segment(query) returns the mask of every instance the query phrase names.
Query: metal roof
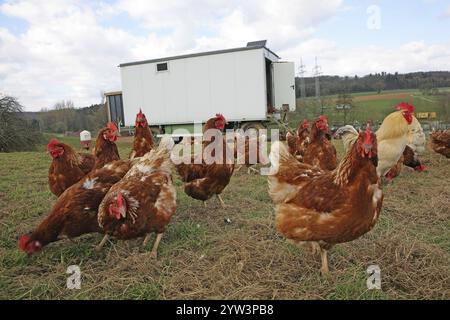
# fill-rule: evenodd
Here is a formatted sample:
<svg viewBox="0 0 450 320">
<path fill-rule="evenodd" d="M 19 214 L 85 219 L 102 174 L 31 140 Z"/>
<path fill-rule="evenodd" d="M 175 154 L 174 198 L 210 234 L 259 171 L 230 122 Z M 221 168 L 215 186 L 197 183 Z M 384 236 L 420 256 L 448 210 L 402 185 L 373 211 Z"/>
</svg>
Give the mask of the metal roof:
<svg viewBox="0 0 450 320">
<path fill-rule="evenodd" d="M 251 50 L 260 49 L 264 48 L 265 49 L 274 55 L 278 58 L 281 59 L 279 56 L 265 46 L 266 40 L 261 41 L 249 42 L 246 47 L 242 47 L 236 48 L 205 52 L 189 54 L 162 58 L 147 60 L 132 62 L 120 64 L 119 67 L 123 67 L 144 64 L 151 63 L 164 62 L 172 60 L 182 59 L 196 57 L 211 55 L 227 53 L 234 52 Z"/>
<path fill-rule="evenodd" d="M 260 46 L 265 46 L 267 42 L 267 40 L 258 40 L 260 41 L 255 41 L 249 42 L 247 43 L 247 47 Z"/>
</svg>

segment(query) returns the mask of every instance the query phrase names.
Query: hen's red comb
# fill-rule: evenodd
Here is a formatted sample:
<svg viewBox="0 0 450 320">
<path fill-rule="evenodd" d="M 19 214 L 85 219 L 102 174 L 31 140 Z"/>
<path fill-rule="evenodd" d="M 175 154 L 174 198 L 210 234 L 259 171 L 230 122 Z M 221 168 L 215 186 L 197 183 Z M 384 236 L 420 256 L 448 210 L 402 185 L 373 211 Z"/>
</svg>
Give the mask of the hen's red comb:
<svg viewBox="0 0 450 320">
<path fill-rule="evenodd" d="M 225 122 L 225 118 L 224 117 L 222 114 L 216 114 L 216 118 L 221 120 Z"/>
<path fill-rule="evenodd" d="M 309 124 L 307 119 L 304 119 L 303 122 L 303 128 L 306 128 L 304 129 L 308 128 Z"/>
<path fill-rule="evenodd" d="M 395 108 L 397 111 L 404 110 L 408 111 L 409 113 L 413 113 L 414 111 L 414 106 L 406 102 L 402 102 L 398 104 L 397 104 Z"/>
<path fill-rule="evenodd" d="M 19 240 L 19 248 L 24 251 L 25 251 L 27 247 L 27 244 L 29 240 L 30 239 L 28 235 L 22 235 Z"/>
<path fill-rule="evenodd" d="M 123 207 L 124 202 L 123 197 L 120 191 L 117 194 L 117 201 L 118 207 Z"/>
<path fill-rule="evenodd" d="M 47 150 L 50 151 L 54 149 L 55 145 L 59 144 L 58 140 L 56 138 L 52 138 L 49 142 L 47 146 Z"/>
<path fill-rule="evenodd" d="M 364 132 L 364 143 L 369 144 L 369 143 L 373 143 L 372 138 L 372 133 L 371 124 L 369 123 L 367 123 L 366 130 Z"/>
<path fill-rule="evenodd" d="M 115 131 L 119 130 L 117 128 L 117 127 L 114 122 L 108 122 L 108 123 L 107 127 L 112 130 Z"/>
<path fill-rule="evenodd" d="M 139 110 L 138 116 L 140 117 L 144 116 L 143 115 L 141 108 Z"/>
<path fill-rule="evenodd" d="M 325 121 L 326 123 L 327 119 L 325 115 L 321 115 L 319 118 L 320 121 Z"/>
</svg>

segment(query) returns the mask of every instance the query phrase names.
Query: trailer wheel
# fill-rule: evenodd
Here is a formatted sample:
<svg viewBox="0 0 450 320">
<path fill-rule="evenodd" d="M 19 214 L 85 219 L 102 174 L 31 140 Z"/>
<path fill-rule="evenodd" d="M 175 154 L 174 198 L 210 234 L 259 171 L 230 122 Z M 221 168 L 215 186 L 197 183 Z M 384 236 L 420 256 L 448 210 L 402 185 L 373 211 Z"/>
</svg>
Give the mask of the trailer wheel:
<svg viewBox="0 0 450 320">
<path fill-rule="evenodd" d="M 262 129 L 266 129 L 265 128 L 260 122 L 246 122 L 248 123 L 244 123 L 241 127 L 241 129 L 245 131 L 249 129 L 255 129 L 257 132 Z"/>
</svg>

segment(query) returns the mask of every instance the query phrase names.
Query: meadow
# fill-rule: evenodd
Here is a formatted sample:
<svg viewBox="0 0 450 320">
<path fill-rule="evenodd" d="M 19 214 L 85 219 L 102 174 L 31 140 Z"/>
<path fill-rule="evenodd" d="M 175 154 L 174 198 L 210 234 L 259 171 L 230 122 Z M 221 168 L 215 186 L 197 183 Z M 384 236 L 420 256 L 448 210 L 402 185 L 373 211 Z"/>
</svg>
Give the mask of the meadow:
<svg viewBox="0 0 450 320">
<path fill-rule="evenodd" d="M 174 175 L 177 192 L 177 210 L 162 240 L 156 261 L 149 257 L 151 242 L 144 248 L 141 239 L 126 241 L 110 240 L 99 253 L 93 249 L 103 235 L 91 234 L 74 239 L 58 241 L 47 246 L 38 254 L 28 257 L 18 249 L 18 236 L 30 231 L 46 216 L 56 199 L 47 187 L 47 172 L 51 160 L 42 144 L 37 152 L 0 153 L 0 299 L 450 299 L 450 161 L 428 149 L 421 157 L 428 170 L 420 173 L 405 168 L 392 184 L 383 186 L 384 201 L 380 219 L 371 232 L 352 242 L 335 246 L 329 253 L 330 277 L 322 277 L 319 272 L 320 258 L 286 241 L 275 229 L 274 207 L 267 193 L 267 177 L 248 173 L 243 169 L 233 175 L 231 182 L 222 195 L 227 207 L 223 209 L 215 197 L 207 202 L 207 206 L 185 195 L 180 179 Z M 81 270 L 81 290 L 75 290 L 66 288 L 67 268 L 71 265 L 78 265 Z M 366 283 L 368 276 L 366 270 L 371 265 L 379 265 L 381 272 L 381 290 L 368 290 Z M 126 158 L 131 146 L 131 138 L 119 138 L 118 145 L 122 158 Z M 78 149 L 78 138 L 57 137 L 63 141 Z M 341 158 L 342 141 L 333 140 Z M 380 104 L 380 113 L 387 112 L 386 106 Z"/>
<path fill-rule="evenodd" d="M 356 121 L 360 123 L 365 123 L 368 119 L 372 120 L 376 123 L 381 123 L 385 116 L 392 112 L 396 104 L 404 101 L 413 104 L 415 108 L 415 112 L 437 112 L 439 118 L 441 109 L 439 102 L 439 98 L 435 96 L 424 96 L 420 90 L 387 90 L 378 94 L 375 92 L 355 93 L 351 94 L 353 99 L 353 109 L 347 114 L 347 123 L 352 123 Z M 311 120 L 319 116 L 322 111 L 321 105 L 316 102 L 314 98 L 308 98 L 305 100 L 297 99 L 297 112 L 291 114 L 290 121 L 290 125 L 295 127 L 298 122 L 306 118 Z M 335 123 L 344 124 L 344 112 L 334 109 L 334 102 L 338 97 L 335 95 L 323 97 L 324 103 L 324 112 L 331 124 Z M 450 92 L 450 88 L 440 88 L 439 92 Z"/>
</svg>

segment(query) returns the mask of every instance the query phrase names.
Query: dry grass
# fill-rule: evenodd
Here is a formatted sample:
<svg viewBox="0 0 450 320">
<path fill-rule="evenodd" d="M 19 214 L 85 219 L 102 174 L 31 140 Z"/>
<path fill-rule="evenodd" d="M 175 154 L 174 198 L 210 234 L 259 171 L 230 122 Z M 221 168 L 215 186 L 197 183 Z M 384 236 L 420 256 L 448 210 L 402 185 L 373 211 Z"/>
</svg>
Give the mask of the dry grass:
<svg viewBox="0 0 450 320">
<path fill-rule="evenodd" d="M 152 260 L 148 255 L 150 244 L 145 249 L 141 247 L 142 238 L 131 241 L 111 241 L 99 254 L 92 249 L 101 239 L 100 235 L 87 235 L 76 239 L 75 243 L 65 240 L 50 245 L 38 255 L 27 258 L 17 248 L 17 238 L 21 233 L 28 231 L 42 219 L 55 199 L 46 186 L 47 168 L 51 160 L 43 153 L 26 153 L 0 154 L 0 299 L 111 299 L 366 299 L 450 299 L 449 267 L 450 263 L 450 174 L 450 161 L 435 154 L 427 153 L 422 157 L 429 170 L 423 173 L 412 172 L 405 169 L 393 184 L 384 187 L 385 197 L 381 219 L 372 232 L 353 242 L 335 246 L 329 255 L 331 278 L 324 278 L 319 275 L 320 259 L 290 244 L 275 231 L 274 224 L 274 209 L 268 196 L 266 178 L 255 175 L 247 175 L 244 169 L 235 174 L 223 195 L 228 208 L 222 210 L 217 199 L 209 200 L 206 210 L 200 202 L 187 197 L 182 190 L 181 182 L 176 178 L 178 197 L 178 210 L 161 243 L 158 260 Z M 79 265 L 82 272 L 82 290 L 66 290 L 66 268 L 73 264 Z M 367 290 L 365 269 L 373 263 L 381 267 L 382 290 Z M 129 152 L 129 142 L 121 141 L 119 147 L 123 156 Z"/>
</svg>

